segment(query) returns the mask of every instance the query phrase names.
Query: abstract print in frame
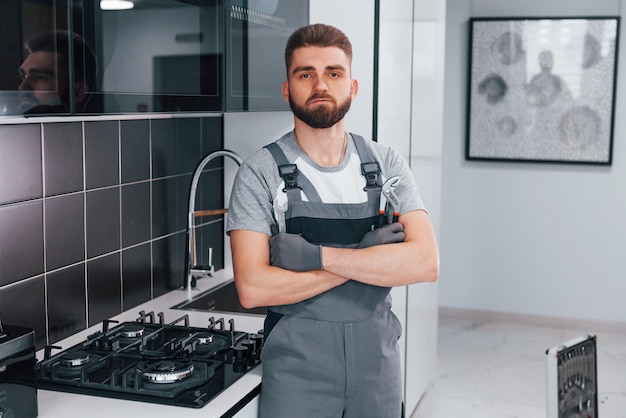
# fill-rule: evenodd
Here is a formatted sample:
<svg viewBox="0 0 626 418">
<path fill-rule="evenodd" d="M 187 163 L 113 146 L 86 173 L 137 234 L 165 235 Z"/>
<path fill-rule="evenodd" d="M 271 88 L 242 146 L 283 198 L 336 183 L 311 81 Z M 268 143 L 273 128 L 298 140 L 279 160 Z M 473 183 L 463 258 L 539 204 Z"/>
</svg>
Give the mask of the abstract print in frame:
<svg viewBox="0 0 626 418">
<path fill-rule="evenodd" d="M 620 17 L 566 18 L 470 18 L 470 52 L 466 160 L 527 161 L 610 165 L 612 161 L 612 149 L 617 58 Z"/>
</svg>

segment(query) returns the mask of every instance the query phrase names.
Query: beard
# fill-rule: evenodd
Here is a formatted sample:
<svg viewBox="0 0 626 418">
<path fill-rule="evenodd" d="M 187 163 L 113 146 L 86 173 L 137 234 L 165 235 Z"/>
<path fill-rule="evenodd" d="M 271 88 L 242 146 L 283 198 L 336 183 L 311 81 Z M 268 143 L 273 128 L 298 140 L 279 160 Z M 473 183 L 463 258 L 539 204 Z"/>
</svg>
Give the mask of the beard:
<svg viewBox="0 0 626 418">
<path fill-rule="evenodd" d="M 25 90 L 26 91 L 20 91 L 18 108 L 21 113 L 63 113 L 69 111 L 69 107 L 59 96 L 56 92 L 39 92 L 36 95 L 34 92 Z"/>
<path fill-rule="evenodd" d="M 343 102 L 338 104 L 333 100 L 335 104 L 332 108 L 328 108 L 322 104 L 315 109 L 308 109 L 295 103 L 290 94 L 289 99 L 289 104 L 292 111 L 296 117 L 311 127 L 317 129 L 323 129 L 331 127 L 344 118 L 351 105 L 351 98 L 349 97 Z M 326 95 L 317 94 L 310 97 L 307 101 L 319 98 L 330 98 Z"/>
</svg>

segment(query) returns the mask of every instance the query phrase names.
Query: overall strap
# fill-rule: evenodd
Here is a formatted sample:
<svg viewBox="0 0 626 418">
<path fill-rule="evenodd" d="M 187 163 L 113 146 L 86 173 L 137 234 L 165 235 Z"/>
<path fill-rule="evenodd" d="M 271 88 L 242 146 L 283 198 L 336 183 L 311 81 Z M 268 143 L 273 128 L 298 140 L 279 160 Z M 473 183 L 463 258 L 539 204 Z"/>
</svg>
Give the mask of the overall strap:
<svg viewBox="0 0 626 418">
<path fill-rule="evenodd" d="M 306 195 L 310 202 L 321 202 L 321 198 L 308 178 L 304 174 L 299 172 L 296 164 L 290 164 L 283 151 L 277 143 L 273 142 L 264 146 L 269 150 L 278 166 L 279 174 L 286 184 L 283 190 L 287 195 L 288 201 L 294 202 L 301 200 L 300 189 Z"/>
<path fill-rule="evenodd" d="M 372 156 L 365 142 L 365 140 L 362 136 L 355 134 L 351 134 L 354 140 L 355 146 L 361 162 L 361 172 L 366 180 L 366 185 L 364 188 L 368 195 L 368 200 L 375 199 L 380 201 L 380 196 L 382 185 L 381 186 L 380 172 L 381 172 L 379 164 Z"/>
</svg>

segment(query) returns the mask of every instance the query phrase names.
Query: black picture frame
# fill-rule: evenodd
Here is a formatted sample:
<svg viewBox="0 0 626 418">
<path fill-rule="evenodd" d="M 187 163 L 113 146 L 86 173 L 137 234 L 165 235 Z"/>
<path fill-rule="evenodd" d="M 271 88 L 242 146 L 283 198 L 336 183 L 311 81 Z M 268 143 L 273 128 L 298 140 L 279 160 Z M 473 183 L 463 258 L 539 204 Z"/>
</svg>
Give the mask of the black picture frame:
<svg viewBox="0 0 626 418">
<path fill-rule="evenodd" d="M 620 17 L 616 16 L 581 17 L 471 18 L 469 22 L 470 37 L 468 77 L 466 160 L 533 162 L 612 165 L 612 157 L 615 98 Z"/>
</svg>

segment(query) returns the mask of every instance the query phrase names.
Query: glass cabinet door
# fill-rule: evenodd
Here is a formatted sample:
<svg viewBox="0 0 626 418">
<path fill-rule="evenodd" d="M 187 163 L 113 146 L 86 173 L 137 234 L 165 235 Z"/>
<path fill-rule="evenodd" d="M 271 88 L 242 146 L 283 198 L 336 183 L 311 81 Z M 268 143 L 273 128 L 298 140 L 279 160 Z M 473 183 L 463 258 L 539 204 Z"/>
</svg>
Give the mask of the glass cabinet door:
<svg viewBox="0 0 626 418">
<path fill-rule="evenodd" d="M 0 115 L 49 114 L 109 114 L 151 112 L 289 110 L 281 95 L 281 82 L 285 80 L 284 49 L 287 39 L 295 29 L 308 23 L 308 0 L 129 0 L 133 8 L 109 11 L 105 0 L 1 0 L 0 5 L 0 31 L 3 41 L 0 45 L 0 55 L 4 64 L 0 70 Z"/>
<path fill-rule="evenodd" d="M 2 65 L 0 69 L 0 116 L 43 114 L 62 114 L 71 112 L 73 96 L 69 90 L 71 73 L 67 71 L 71 59 L 68 33 L 67 0 L 1 0 L 0 5 L 0 54 Z"/>
<path fill-rule="evenodd" d="M 100 109 L 93 108 L 92 112 L 114 113 L 141 112 L 218 111 L 223 110 L 224 12 L 222 0 L 134 0 L 134 8 L 126 10 L 103 10 L 96 1 L 84 1 L 84 26 L 85 36 L 94 47 L 98 60 L 98 73 L 94 99 Z"/>
<path fill-rule="evenodd" d="M 286 78 L 284 59 L 284 50 L 287 39 L 296 29 L 307 24 L 309 16 L 309 0 L 231 0 L 227 50 L 227 72 L 226 99 L 226 111 L 250 111 L 289 110 L 288 104 L 282 99 L 281 84 Z"/>
</svg>

